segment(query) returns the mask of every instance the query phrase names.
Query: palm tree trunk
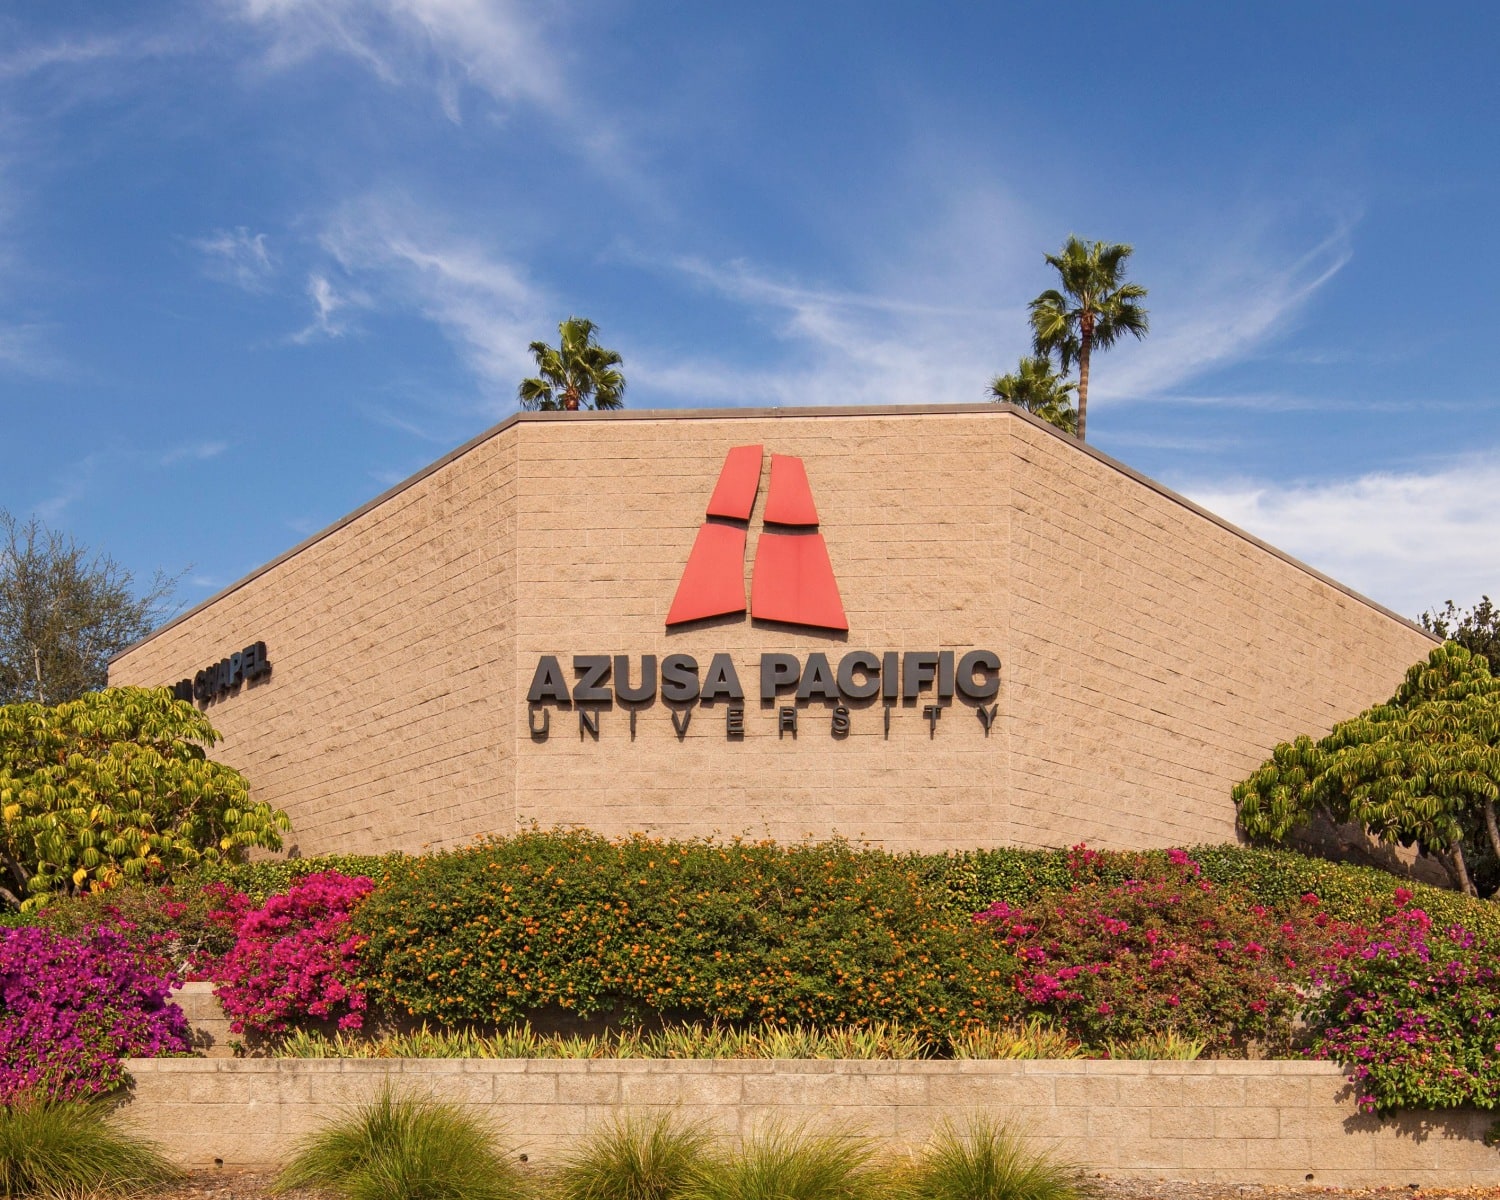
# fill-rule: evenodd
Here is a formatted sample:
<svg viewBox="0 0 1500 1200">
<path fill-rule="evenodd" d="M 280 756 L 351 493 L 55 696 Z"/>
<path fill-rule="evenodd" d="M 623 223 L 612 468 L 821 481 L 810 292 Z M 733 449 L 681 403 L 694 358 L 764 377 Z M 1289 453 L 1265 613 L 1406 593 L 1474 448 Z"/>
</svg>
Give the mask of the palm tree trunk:
<svg viewBox="0 0 1500 1200">
<path fill-rule="evenodd" d="M 1086 411 L 1089 380 L 1091 342 L 1091 333 L 1086 331 L 1082 334 L 1079 363 L 1078 410 L 1077 433 L 1078 440 L 1086 441 Z"/>
</svg>

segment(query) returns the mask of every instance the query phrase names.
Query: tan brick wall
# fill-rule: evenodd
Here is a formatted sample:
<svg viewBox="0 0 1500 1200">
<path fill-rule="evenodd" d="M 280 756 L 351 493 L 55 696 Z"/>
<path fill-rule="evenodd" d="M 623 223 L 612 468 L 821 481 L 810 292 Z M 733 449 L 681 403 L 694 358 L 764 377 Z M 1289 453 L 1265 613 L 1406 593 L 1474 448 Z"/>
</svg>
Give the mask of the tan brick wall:
<svg viewBox="0 0 1500 1200">
<path fill-rule="evenodd" d="M 1384 697 L 1431 644 L 1420 632 L 1010 410 L 666 414 L 517 420 L 120 658 L 114 683 L 167 683 L 258 637 L 268 643 L 273 677 L 209 707 L 225 738 L 218 755 L 249 774 L 257 797 L 289 809 L 303 851 L 445 844 L 528 821 L 676 834 L 847 835 L 901 848 L 1020 844 L 1156 845 L 1233 837 L 1229 788 L 1281 738 L 1322 729 Z M 804 459 L 851 627 L 847 635 L 756 625 L 737 617 L 669 633 L 663 621 L 727 449 L 755 442 Z M 971 706 L 955 701 L 931 737 L 918 707 L 898 707 L 887 740 L 878 704 L 854 708 L 851 736 L 831 738 L 827 702 L 804 706 L 797 739 L 777 737 L 773 712 L 755 698 L 761 652 L 959 650 L 993 648 L 1003 659 L 999 720 L 987 739 Z M 575 714 L 554 711 L 547 741 L 530 738 L 524 696 L 539 655 L 693 653 L 704 667 L 714 652 L 731 653 L 748 694 L 744 741 L 726 740 L 722 705 L 700 707 L 681 741 L 660 701 L 640 711 L 633 742 L 624 710 L 605 711 L 598 741 L 580 732 Z M 746 560 L 747 582 L 761 525 L 758 504 Z"/>
<path fill-rule="evenodd" d="M 990 1113 L 1087 1171 L 1119 1176 L 1323 1186 L 1493 1186 L 1500 1160 L 1481 1140 L 1494 1115 L 1468 1110 L 1410 1114 L 1385 1122 L 1356 1113 L 1345 1077 L 1331 1064 L 1303 1062 L 964 1061 L 946 1062 L 594 1060 L 159 1060 L 129 1060 L 135 1086 L 123 1115 L 125 1122 L 160 1141 L 171 1158 L 184 1165 L 267 1166 L 283 1163 L 296 1140 L 389 1084 L 399 1093 L 425 1093 L 468 1105 L 502 1130 L 502 1142 L 540 1167 L 551 1166 L 588 1131 L 623 1112 L 686 1114 L 705 1121 L 730 1142 L 774 1123 L 863 1132 L 893 1151 L 922 1144 L 941 1120 Z"/>
</svg>

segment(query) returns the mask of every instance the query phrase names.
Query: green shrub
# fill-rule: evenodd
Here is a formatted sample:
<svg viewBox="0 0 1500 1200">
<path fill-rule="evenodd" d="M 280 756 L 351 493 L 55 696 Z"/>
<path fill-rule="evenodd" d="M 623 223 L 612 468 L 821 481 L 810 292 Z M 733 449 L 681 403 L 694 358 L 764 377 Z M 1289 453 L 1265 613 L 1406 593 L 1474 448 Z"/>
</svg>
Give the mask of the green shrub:
<svg viewBox="0 0 1500 1200">
<path fill-rule="evenodd" d="M 680 1200 L 704 1185 L 706 1175 L 716 1163 L 711 1136 L 703 1126 L 686 1123 L 667 1115 L 646 1119 L 623 1118 L 596 1129 L 566 1161 L 557 1176 L 555 1191 L 557 1200 Z"/>
<path fill-rule="evenodd" d="M 780 847 L 771 843 L 664 841 L 640 836 L 613 841 L 585 832 L 531 832 L 396 864 L 353 918 L 353 929 L 367 939 L 365 954 L 372 998 L 397 1011 L 450 1024 L 512 1020 L 554 1006 L 582 1014 L 676 1012 L 727 1022 L 861 1026 L 893 1021 L 930 1041 L 1007 1012 L 1012 963 L 1003 945 L 944 908 L 909 860 L 836 842 Z"/>
<path fill-rule="evenodd" d="M 278 1191 L 306 1188 L 324 1188 L 347 1200 L 519 1200 L 527 1194 L 517 1164 L 496 1151 L 488 1133 L 461 1107 L 425 1097 L 395 1097 L 387 1087 L 372 1104 L 351 1111 L 305 1140 L 276 1182 Z"/>
<path fill-rule="evenodd" d="M 871 1145 L 866 1138 L 846 1133 L 813 1134 L 796 1127 L 774 1126 L 750 1139 L 740 1152 L 715 1165 L 687 1194 L 690 1200 L 875 1200 L 885 1189 L 885 1175 L 875 1169 Z"/>
<path fill-rule="evenodd" d="M 972 1116 L 961 1128 L 944 1122 L 924 1151 L 906 1183 L 910 1200 L 1077 1200 L 1088 1193 L 1079 1172 L 1046 1154 L 1030 1151 L 1007 1127 L 983 1116 Z"/>
<path fill-rule="evenodd" d="M 353 854 L 327 854 L 308 857 L 240 863 L 221 862 L 201 865 L 192 874 L 190 882 L 199 886 L 218 883 L 233 891 L 243 893 L 259 906 L 272 896 L 284 893 L 296 882 L 308 876 L 333 871 L 350 877 L 365 876 L 379 883 L 394 868 L 407 861 L 409 857 L 399 852 L 377 855 Z"/>
<path fill-rule="evenodd" d="M 198 863 L 238 859 L 251 847 L 280 849 L 282 831 L 290 827 L 285 814 L 250 799 L 247 781 L 236 770 L 208 759 L 204 750 L 218 739 L 207 718 L 188 702 L 175 700 L 166 688 L 108 688 L 53 707 L 30 703 L 0 706 L 0 807 L 5 815 L 0 834 L 0 896 L 13 905 L 36 907 L 54 893 L 75 893 L 120 882 L 166 877 Z"/>
<path fill-rule="evenodd" d="M 182 1174 L 150 1143 L 112 1128 L 106 1121 L 106 1109 L 99 1103 L 21 1099 L 0 1107 L 0 1195 L 8 1199 L 37 1197 L 43 1200 L 70 1200 L 87 1195 L 130 1195 L 154 1189 L 177 1180 Z"/>
</svg>

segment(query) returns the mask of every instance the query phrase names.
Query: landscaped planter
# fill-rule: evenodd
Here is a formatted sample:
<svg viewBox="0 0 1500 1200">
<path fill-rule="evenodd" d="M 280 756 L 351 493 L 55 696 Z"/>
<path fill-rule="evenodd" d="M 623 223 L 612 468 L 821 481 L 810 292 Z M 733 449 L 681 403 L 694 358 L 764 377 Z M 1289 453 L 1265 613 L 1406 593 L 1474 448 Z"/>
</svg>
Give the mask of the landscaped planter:
<svg viewBox="0 0 1500 1200">
<path fill-rule="evenodd" d="M 123 1115 L 185 1165 L 270 1166 L 284 1162 L 294 1141 L 350 1103 L 373 1097 L 387 1083 L 472 1105 L 503 1128 L 509 1145 L 545 1166 L 594 1125 L 621 1111 L 681 1111 L 735 1137 L 773 1120 L 860 1129 L 891 1145 L 917 1145 L 940 1120 L 980 1109 L 1012 1122 L 1038 1145 L 1049 1146 L 1087 1170 L 1115 1175 L 1350 1186 L 1479 1186 L 1500 1182 L 1500 1153 L 1481 1142 L 1493 1116 L 1473 1111 L 1413 1113 L 1385 1122 L 1358 1113 L 1344 1073 L 1331 1064 L 1300 1061 L 953 1061 L 464 1059 L 460 1060 L 151 1059 L 127 1063 L 136 1083 Z"/>
</svg>

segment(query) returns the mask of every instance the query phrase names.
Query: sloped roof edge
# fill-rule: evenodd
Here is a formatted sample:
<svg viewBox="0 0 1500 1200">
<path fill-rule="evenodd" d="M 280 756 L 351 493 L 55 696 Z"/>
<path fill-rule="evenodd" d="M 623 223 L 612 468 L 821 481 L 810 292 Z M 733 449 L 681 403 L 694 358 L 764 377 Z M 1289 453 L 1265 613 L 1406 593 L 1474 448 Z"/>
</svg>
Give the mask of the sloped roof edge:
<svg viewBox="0 0 1500 1200">
<path fill-rule="evenodd" d="M 1426 629 L 1244 530 L 1114 458 L 1082 442 L 1011 403 L 839 406 L 808 406 L 777 408 L 645 409 L 604 412 L 519 412 L 501 421 L 244 576 L 166 622 L 140 640 L 110 658 L 111 663 L 199 613 L 499 435 L 522 423 L 562 421 L 714 420 L 864 416 L 991 415 L 1020 418 L 1091 457 L 1370 608 L 1430 638 L 1435 643 L 1442 641 Z"/>
</svg>

